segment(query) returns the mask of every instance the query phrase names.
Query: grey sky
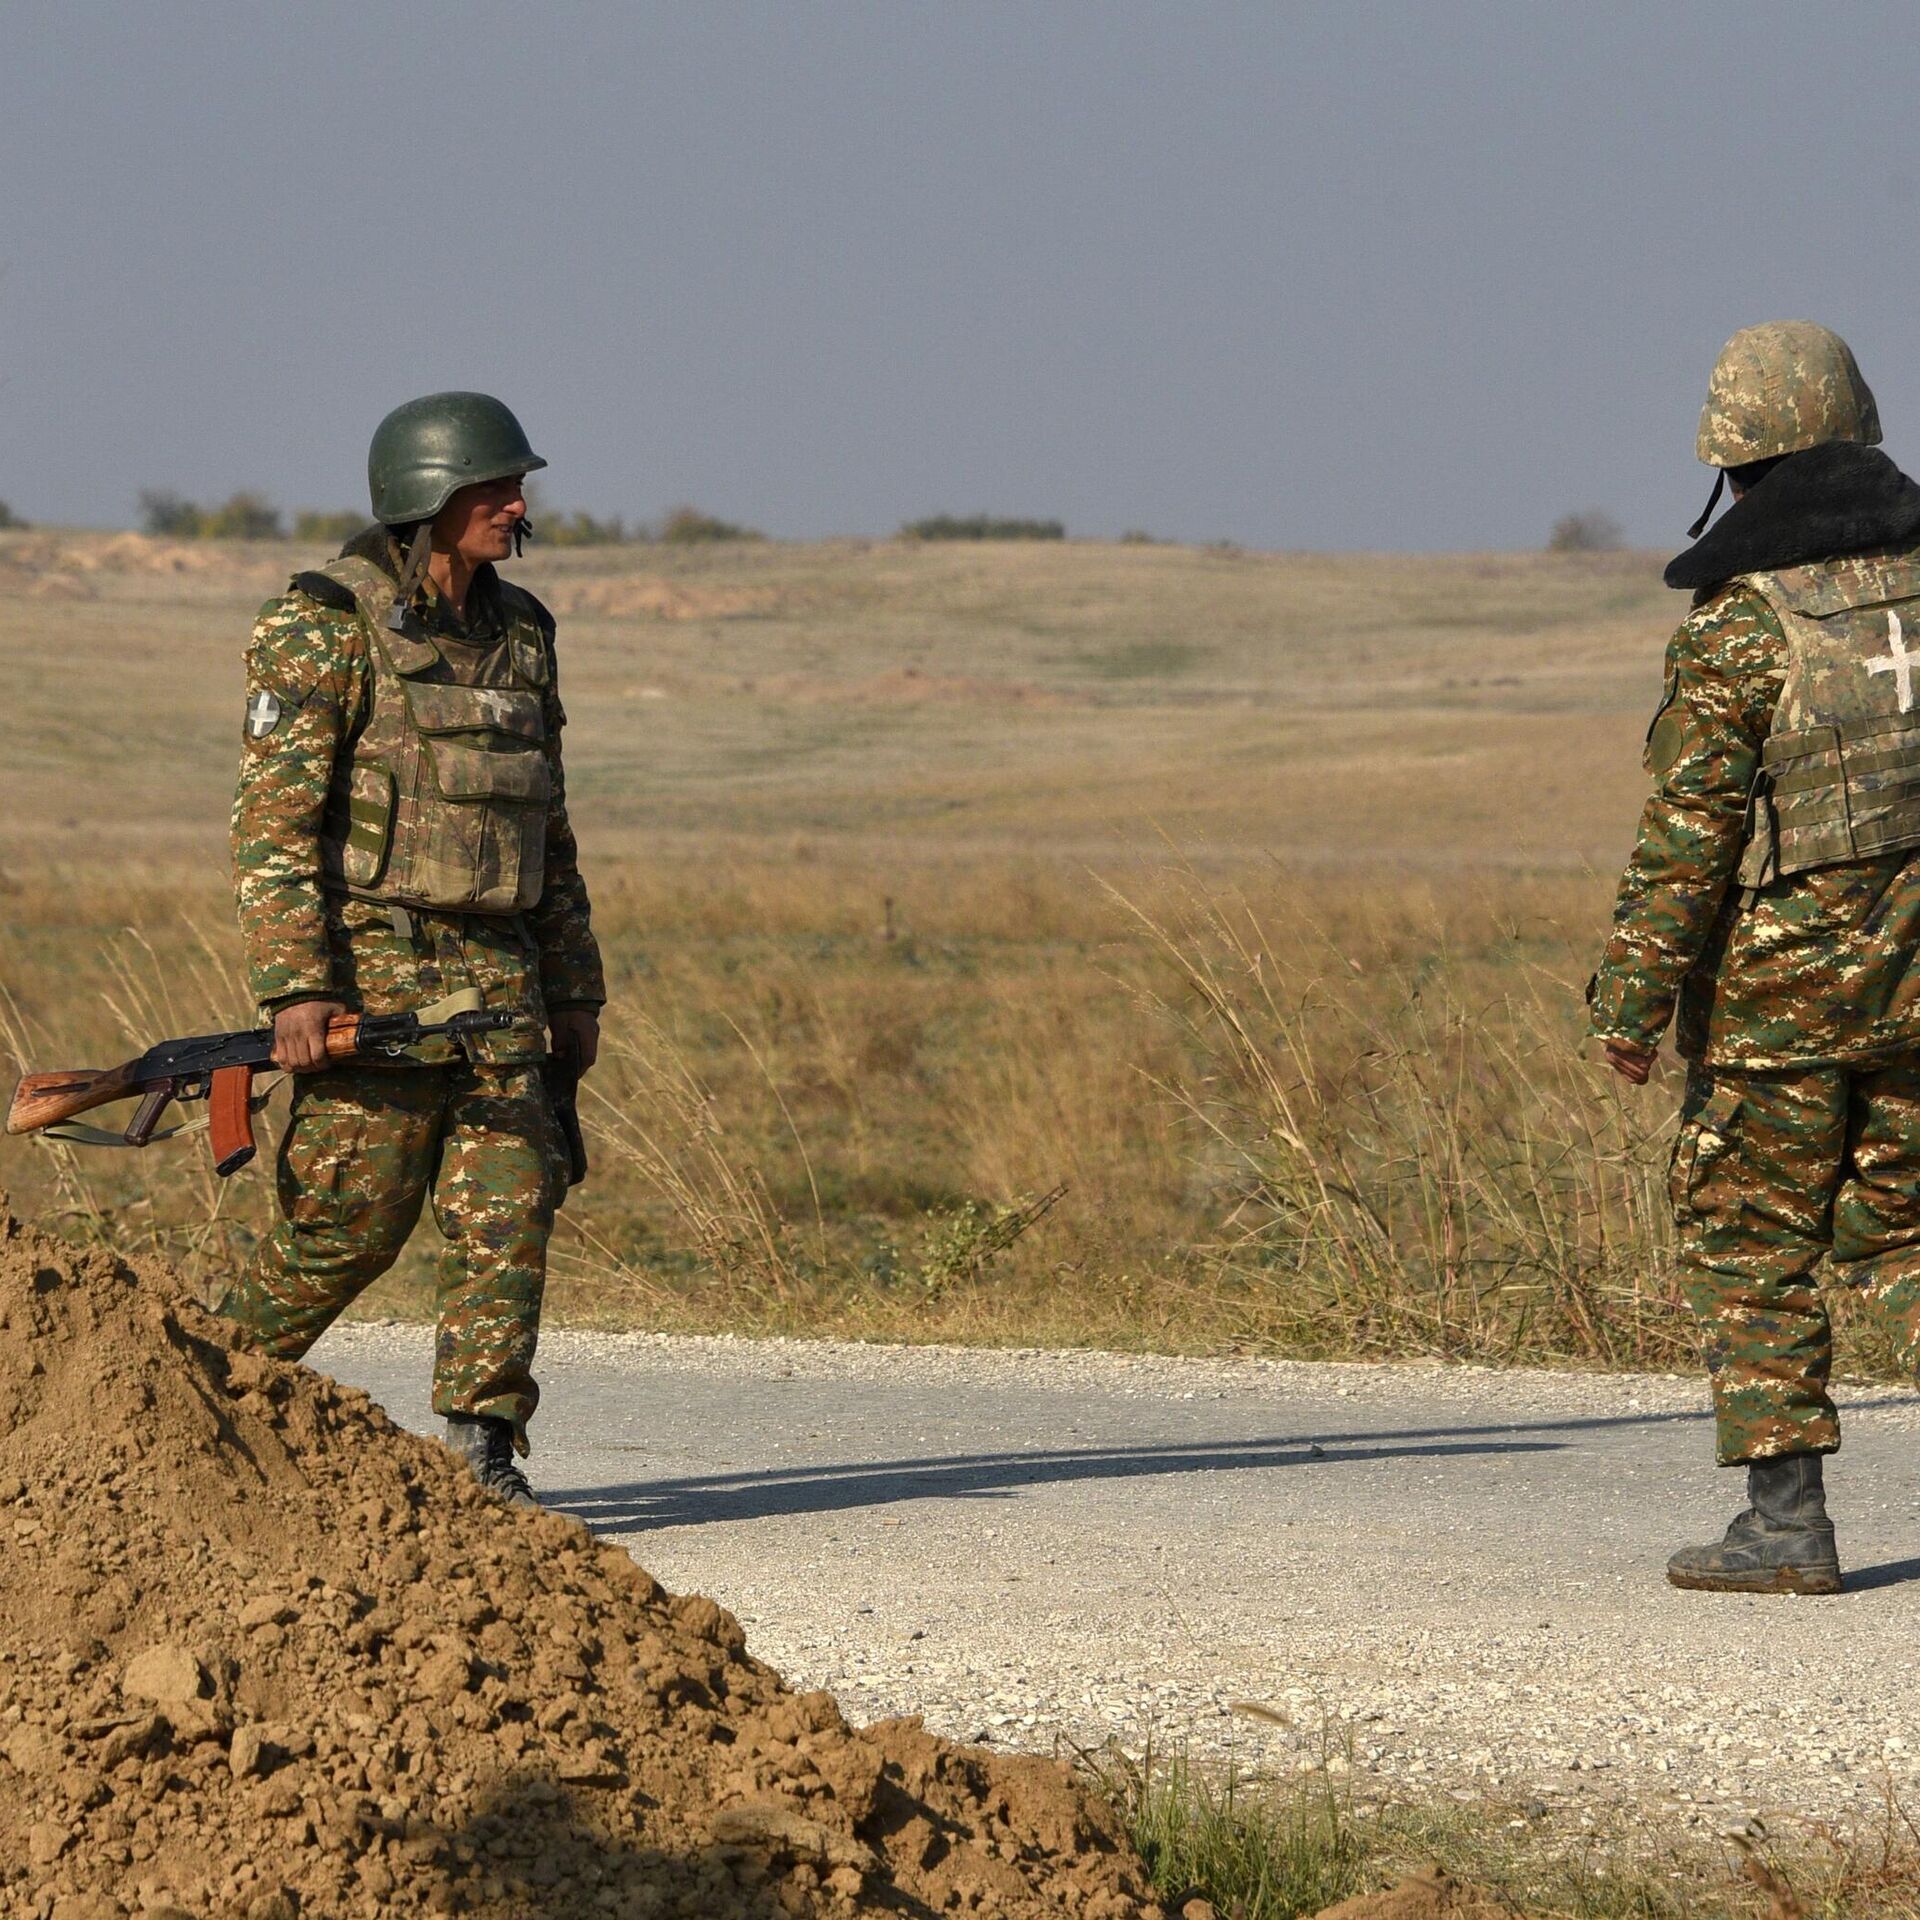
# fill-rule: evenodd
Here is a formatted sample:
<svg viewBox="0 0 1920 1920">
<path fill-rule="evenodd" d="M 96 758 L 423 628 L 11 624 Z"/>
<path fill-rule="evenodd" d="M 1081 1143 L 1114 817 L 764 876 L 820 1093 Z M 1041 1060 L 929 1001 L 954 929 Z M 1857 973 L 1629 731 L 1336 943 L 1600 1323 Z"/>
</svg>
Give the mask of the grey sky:
<svg viewBox="0 0 1920 1920">
<path fill-rule="evenodd" d="M 507 396 L 552 464 L 551 500 L 637 516 L 684 498 L 783 535 L 878 532 L 933 509 L 1052 513 L 1090 535 L 1129 528 L 1274 546 L 1529 547 L 1564 507 L 1604 505 L 1643 543 L 1672 546 L 1705 495 L 1691 434 L 1709 360 L 1736 325 L 1812 316 L 1847 334 L 1880 398 L 1892 452 L 1920 460 L 1915 15 L 1902 4 L 1277 4 L 1160 0 L 838 0 L 421 4 L 16 0 L 0 18 L 0 496 L 30 518 L 127 525 L 143 485 L 212 497 L 251 484 L 289 505 L 359 505 L 366 435 L 385 408 L 420 390 L 470 384 Z"/>
</svg>

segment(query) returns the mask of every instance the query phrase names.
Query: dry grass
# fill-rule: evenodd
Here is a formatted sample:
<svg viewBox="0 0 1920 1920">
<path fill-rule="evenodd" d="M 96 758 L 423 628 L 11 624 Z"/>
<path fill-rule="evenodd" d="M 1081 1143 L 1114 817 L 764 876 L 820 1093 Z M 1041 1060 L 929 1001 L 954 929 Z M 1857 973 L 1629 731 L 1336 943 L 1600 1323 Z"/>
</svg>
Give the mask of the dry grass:
<svg viewBox="0 0 1920 1920">
<path fill-rule="evenodd" d="M 1222 556 L 1169 547 L 764 545 L 668 553 L 577 550 L 527 571 L 562 614 L 572 787 L 615 993 L 607 1053 L 585 1101 L 597 1171 L 563 1216 L 552 1302 L 573 1319 L 938 1338 L 1669 1365 L 1691 1359 L 1668 1271 L 1661 1171 L 1673 1085 L 1627 1096 L 1578 1053 L 1579 997 L 1635 810 L 1637 745 L 1670 606 L 1644 558 Z M 7 1050 L 36 1065 L 106 1064 L 157 1035 L 244 1019 L 222 868 L 222 830 L 238 730 L 238 656 L 251 606 L 313 555 L 41 534 L 0 536 L 0 664 L 10 689 L 0 847 L 0 971 Z M 160 1245 L 214 1282 L 249 1250 L 271 1198 L 258 1173 L 216 1189 L 190 1141 L 92 1157 L 10 1143 L 0 1170 L 21 1204 L 127 1246 Z M 422 1243 L 367 1308 L 417 1306 L 431 1247 Z"/>
<path fill-rule="evenodd" d="M 1282 1785 L 1214 1777 L 1151 1754 L 1139 1763 L 1116 1757 L 1094 1762 L 1094 1776 L 1121 1808 L 1160 1893 L 1175 1907 L 1198 1895 L 1232 1920 L 1289 1920 L 1437 1866 L 1524 1920 L 1915 1920 L 1920 1914 L 1920 1836 L 1902 1809 L 1890 1802 L 1876 1830 L 1844 1836 L 1816 1824 L 1771 1830 L 1758 1823 L 1711 1839 L 1653 1830 L 1625 1815 L 1571 1829 L 1517 1803 L 1393 1800 L 1361 1806 L 1343 1781 L 1322 1771 Z"/>
</svg>

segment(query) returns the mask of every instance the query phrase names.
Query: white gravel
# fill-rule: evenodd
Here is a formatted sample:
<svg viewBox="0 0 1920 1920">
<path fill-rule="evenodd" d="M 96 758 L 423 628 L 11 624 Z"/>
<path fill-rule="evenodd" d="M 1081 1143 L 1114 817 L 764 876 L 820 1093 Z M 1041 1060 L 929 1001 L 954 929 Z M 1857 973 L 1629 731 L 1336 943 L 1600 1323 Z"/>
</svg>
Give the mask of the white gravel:
<svg viewBox="0 0 1920 1920">
<path fill-rule="evenodd" d="M 744 1620 L 754 1647 L 798 1685 L 830 1687 L 858 1719 L 919 1711 L 936 1730 L 1018 1747 L 1188 1745 L 1267 1772 L 1331 1763 L 1384 1786 L 1510 1795 L 1569 1810 L 1607 1800 L 1721 1825 L 1752 1813 L 1871 1817 L 1887 1792 L 1920 1789 L 1920 1733 L 1912 1706 L 1920 1640 L 1920 1502 L 1912 1489 L 1920 1404 L 1891 1389 L 1847 1391 L 1846 1446 L 1828 1482 L 1853 1590 L 1830 1600 L 1683 1595 L 1662 1580 L 1664 1556 L 1681 1542 L 1715 1536 L 1741 1500 L 1741 1477 L 1713 1469 L 1703 1385 L 1685 1379 L 554 1333 L 544 1343 L 535 1480 L 672 1586 L 710 1592 Z M 314 1362 L 375 1392 L 401 1420 L 426 1427 L 427 1331 L 363 1324 L 334 1330 Z"/>
</svg>

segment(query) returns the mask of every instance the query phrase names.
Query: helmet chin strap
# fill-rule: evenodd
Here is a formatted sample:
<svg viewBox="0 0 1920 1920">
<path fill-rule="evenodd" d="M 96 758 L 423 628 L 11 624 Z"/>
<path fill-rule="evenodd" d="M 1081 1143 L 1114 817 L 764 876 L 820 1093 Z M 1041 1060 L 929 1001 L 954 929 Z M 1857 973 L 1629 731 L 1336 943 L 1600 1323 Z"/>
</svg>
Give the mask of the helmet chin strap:
<svg viewBox="0 0 1920 1920">
<path fill-rule="evenodd" d="M 1691 540 L 1698 540 L 1705 530 L 1717 506 L 1726 483 L 1726 469 L 1717 469 L 1713 488 L 1706 506 L 1700 516 L 1687 530 L 1687 537 Z"/>
<path fill-rule="evenodd" d="M 395 631 L 402 631 L 413 597 L 426 575 L 431 553 L 432 520 L 423 520 L 417 527 L 400 576 L 396 598 L 388 617 L 388 626 Z"/>
<path fill-rule="evenodd" d="M 534 528 L 530 520 L 523 516 L 515 522 L 513 530 L 513 542 L 515 558 L 519 558 L 523 551 L 524 545 L 536 537 Z"/>
</svg>

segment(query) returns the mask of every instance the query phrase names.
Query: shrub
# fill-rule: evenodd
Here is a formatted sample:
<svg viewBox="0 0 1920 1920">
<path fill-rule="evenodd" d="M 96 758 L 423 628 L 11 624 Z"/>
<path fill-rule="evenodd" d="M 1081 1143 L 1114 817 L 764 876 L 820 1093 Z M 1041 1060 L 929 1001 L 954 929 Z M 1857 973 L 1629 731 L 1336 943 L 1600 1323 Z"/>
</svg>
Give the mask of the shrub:
<svg viewBox="0 0 1920 1920">
<path fill-rule="evenodd" d="M 139 496 L 143 529 L 150 534 L 173 538 L 273 539 L 283 537 L 284 529 L 279 510 L 259 494 L 241 489 L 216 508 L 206 509 L 167 489 L 143 490 Z"/>
<path fill-rule="evenodd" d="M 138 496 L 143 530 L 151 535 L 174 538 L 199 538 L 204 530 L 204 514 L 196 504 L 168 489 L 143 489 Z"/>
<path fill-rule="evenodd" d="M 303 542 L 336 546 L 344 545 L 369 524 L 369 516 L 353 510 L 326 510 L 304 509 L 295 514 L 294 537 Z"/>
<path fill-rule="evenodd" d="M 276 539 L 285 536 L 280 511 L 262 496 L 243 489 L 231 495 L 228 500 L 206 514 L 202 530 L 203 537 L 241 540 Z"/>
<path fill-rule="evenodd" d="M 683 544 L 739 540 L 759 540 L 766 537 L 757 531 L 716 518 L 690 505 L 684 504 L 673 508 L 662 521 L 657 538 L 666 543 Z"/>
<path fill-rule="evenodd" d="M 1001 518 L 982 514 L 959 516 L 942 514 L 902 524 L 900 537 L 917 540 L 1061 540 L 1065 538 L 1065 527 L 1061 521 L 1052 519 Z"/>
<path fill-rule="evenodd" d="M 619 515 L 603 520 L 583 511 L 577 510 L 570 514 L 548 513 L 533 516 L 539 539 L 547 544 L 558 547 L 577 547 L 624 544 L 630 537 L 624 521 Z"/>
<path fill-rule="evenodd" d="M 1626 545 L 1624 529 L 1614 517 L 1599 508 L 1566 513 L 1554 524 L 1547 542 L 1548 551 L 1558 553 L 1587 553 L 1619 550 Z"/>
</svg>

